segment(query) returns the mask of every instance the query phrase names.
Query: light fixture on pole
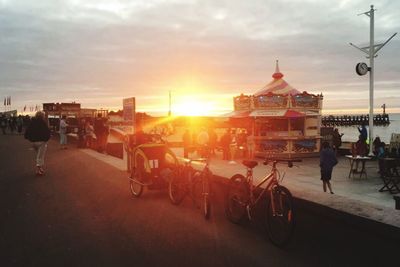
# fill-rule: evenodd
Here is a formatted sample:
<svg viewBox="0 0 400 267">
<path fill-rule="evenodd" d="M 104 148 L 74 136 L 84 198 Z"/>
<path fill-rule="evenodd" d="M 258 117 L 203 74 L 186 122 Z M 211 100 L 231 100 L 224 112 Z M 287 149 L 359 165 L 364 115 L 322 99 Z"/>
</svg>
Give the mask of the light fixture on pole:
<svg viewBox="0 0 400 267">
<path fill-rule="evenodd" d="M 378 55 L 376 55 L 378 51 L 392 39 L 397 33 L 394 33 L 388 40 L 381 44 L 374 44 L 374 11 L 375 11 L 372 4 L 370 11 L 365 12 L 357 15 L 366 14 L 370 19 L 370 42 L 369 46 L 360 48 L 352 43 L 349 44 L 366 54 L 369 59 L 370 63 L 369 68 L 366 63 L 358 63 L 356 66 L 356 71 L 358 75 L 365 75 L 369 71 L 370 76 L 369 83 L 369 155 L 373 155 L 373 141 L 372 143 L 373 135 L 373 107 L 374 93 L 373 95 L 374 87 L 374 58 Z"/>
</svg>

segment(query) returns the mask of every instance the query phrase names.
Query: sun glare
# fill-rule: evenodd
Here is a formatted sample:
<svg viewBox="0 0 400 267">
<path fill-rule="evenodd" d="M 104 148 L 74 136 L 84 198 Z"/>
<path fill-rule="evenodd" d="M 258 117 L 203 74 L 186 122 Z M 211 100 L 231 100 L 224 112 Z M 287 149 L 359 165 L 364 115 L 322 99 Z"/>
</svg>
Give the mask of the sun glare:
<svg viewBox="0 0 400 267">
<path fill-rule="evenodd" d="M 185 116 L 207 116 L 211 115 L 214 109 L 212 103 L 208 102 L 201 101 L 197 101 L 196 99 L 187 100 L 187 99 L 177 103 L 173 104 L 172 108 L 172 112 L 174 115 Z"/>
</svg>

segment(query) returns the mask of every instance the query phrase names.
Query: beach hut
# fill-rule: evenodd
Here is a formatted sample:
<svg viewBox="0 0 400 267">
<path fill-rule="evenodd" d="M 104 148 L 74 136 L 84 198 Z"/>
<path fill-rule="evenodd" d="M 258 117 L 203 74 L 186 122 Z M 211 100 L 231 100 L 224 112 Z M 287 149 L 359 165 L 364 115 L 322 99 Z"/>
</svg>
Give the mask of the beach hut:
<svg viewBox="0 0 400 267">
<path fill-rule="evenodd" d="M 316 155 L 319 151 L 321 138 L 320 131 L 321 124 L 322 94 L 318 95 L 312 94 L 305 92 L 301 92 L 290 85 L 283 79 L 284 75 L 280 72 L 277 60 L 275 73 L 272 76 L 273 80 L 253 95 L 241 95 L 234 97 L 234 111 L 226 115 L 233 125 L 244 125 L 249 131 L 253 133 L 256 141 L 256 156 L 265 156 L 270 153 L 285 157 L 303 157 Z"/>
</svg>

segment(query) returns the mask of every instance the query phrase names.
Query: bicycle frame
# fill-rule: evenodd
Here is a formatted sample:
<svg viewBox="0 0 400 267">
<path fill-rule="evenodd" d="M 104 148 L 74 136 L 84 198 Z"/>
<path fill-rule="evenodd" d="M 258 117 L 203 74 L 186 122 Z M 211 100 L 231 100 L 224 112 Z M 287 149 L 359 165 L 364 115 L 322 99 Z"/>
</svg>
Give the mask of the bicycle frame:
<svg viewBox="0 0 400 267">
<path fill-rule="evenodd" d="M 207 183 L 209 182 L 209 178 L 212 174 L 209 168 L 209 162 L 210 162 L 208 158 L 204 159 L 185 159 L 184 164 L 182 171 L 183 175 L 186 175 L 188 179 L 190 185 L 193 181 L 193 174 L 195 170 L 192 165 L 192 162 L 205 162 L 205 166 L 200 170 L 197 170 L 200 172 L 202 179 L 203 188 L 203 192 L 204 196 L 209 194 L 208 190 L 206 190 Z M 192 194 L 190 186 L 189 190 Z"/>
<path fill-rule="evenodd" d="M 276 166 L 277 162 L 273 162 L 273 164 L 271 172 L 262 179 L 262 181 L 255 186 L 253 184 L 253 170 L 250 168 L 247 169 L 247 174 L 246 176 L 250 191 L 250 203 L 252 206 L 256 205 L 261 198 L 264 194 L 265 192 L 269 191 L 272 186 L 278 183 L 276 175 L 277 175 L 277 170 Z M 255 196 L 254 191 L 262 187 L 260 186 L 267 182 L 268 180 L 269 182 L 266 187 L 262 189 L 261 193 L 255 198 Z M 274 204 L 273 206 L 273 210 L 275 210 Z M 271 198 L 273 197 L 271 193 Z"/>
</svg>

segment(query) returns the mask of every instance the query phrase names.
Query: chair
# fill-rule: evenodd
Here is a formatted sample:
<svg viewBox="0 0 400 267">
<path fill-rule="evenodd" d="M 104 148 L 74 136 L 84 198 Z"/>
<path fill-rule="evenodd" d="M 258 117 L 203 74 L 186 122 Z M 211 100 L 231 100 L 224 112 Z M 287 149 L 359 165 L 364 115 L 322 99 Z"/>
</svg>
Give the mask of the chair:
<svg viewBox="0 0 400 267">
<path fill-rule="evenodd" d="M 393 148 L 398 149 L 400 148 L 400 134 L 396 133 L 392 133 L 391 136 L 391 138 L 389 146 L 389 147 L 390 152 Z"/>
<path fill-rule="evenodd" d="M 397 166 L 395 165 L 391 162 L 384 159 L 380 159 L 379 164 L 380 176 L 384 184 L 379 190 L 379 192 L 385 192 L 387 191 L 392 194 L 395 194 L 400 192 L 400 176 L 397 170 Z"/>
</svg>

